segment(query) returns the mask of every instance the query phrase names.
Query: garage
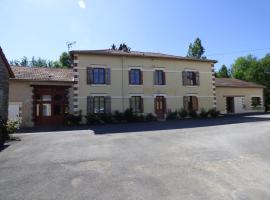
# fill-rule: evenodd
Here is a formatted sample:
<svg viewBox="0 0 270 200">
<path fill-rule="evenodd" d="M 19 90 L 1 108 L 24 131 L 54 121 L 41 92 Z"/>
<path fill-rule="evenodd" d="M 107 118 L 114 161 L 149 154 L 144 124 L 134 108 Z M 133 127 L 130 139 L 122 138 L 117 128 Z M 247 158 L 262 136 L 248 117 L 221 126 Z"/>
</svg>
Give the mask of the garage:
<svg viewBox="0 0 270 200">
<path fill-rule="evenodd" d="M 216 78 L 216 92 L 217 104 L 217 108 L 221 113 L 226 114 L 241 113 L 256 112 L 264 112 L 265 109 L 264 104 L 264 90 L 265 86 L 232 78 Z"/>
</svg>

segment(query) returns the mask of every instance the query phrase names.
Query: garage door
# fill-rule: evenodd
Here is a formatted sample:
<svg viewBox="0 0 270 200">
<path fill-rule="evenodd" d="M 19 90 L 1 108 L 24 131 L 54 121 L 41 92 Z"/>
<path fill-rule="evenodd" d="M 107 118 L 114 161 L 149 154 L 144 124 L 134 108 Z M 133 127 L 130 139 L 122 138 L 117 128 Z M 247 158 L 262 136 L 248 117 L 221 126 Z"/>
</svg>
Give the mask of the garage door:
<svg viewBox="0 0 270 200">
<path fill-rule="evenodd" d="M 234 103 L 235 109 L 235 113 L 241 113 L 245 112 L 244 108 L 244 104 L 243 100 L 244 102 L 244 97 L 234 97 Z"/>
<path fill-rule="evenodd" d="M 22 104 L 20 103 L 14 103 L 10 102 L 9 104 L 8 113 L 8 119 L 11 121 L 21 121 L 21 110 Z"/>
</svg>

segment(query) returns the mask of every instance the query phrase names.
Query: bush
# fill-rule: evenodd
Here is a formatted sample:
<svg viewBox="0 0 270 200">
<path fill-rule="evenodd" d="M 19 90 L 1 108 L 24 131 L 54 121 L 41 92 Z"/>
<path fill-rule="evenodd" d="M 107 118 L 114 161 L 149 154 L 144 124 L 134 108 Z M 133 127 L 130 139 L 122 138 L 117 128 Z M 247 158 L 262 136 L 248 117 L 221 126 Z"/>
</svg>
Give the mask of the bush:
<svg viewBox="0 0 270 200">
<path fill-rule="evenodd" d="M 210 116 L 211 117 L 217 117 L 221 114 L 220 113 L 216 108 L 213 108 L 209 110 L 208 113 Z"/>
<path fill-rule="evenodd" d="M 200 116 L 201 118 L 205 118 L 208 117 L 208 113 L 203 107 L 200 111 Z"/>
<path fill-rule="evenodd" d="M 88 124 L 103 124 L 104 122 L 98 115 L 94 114 L 88 114 L 85 116 L 87 123 Z"/>
<path fill-rule="evenodd" d="M 157 119 L 152 113 L 148 113 L 145 117 L 145 120 L 148 121 L 156 121 Z"/>
<path fill-rule="evenodd" d="M 182 118 L 186 118 L 188 114 L 188 112 L 183 108 L 181 108 L 179 112 L 179 116 Z"/>
<path fill-rule="evenodd" d="M 126 109 L 124 113 L 124 117 L 127 122 L 131 122 L 135 121 L 135 116 L 132 110 L 133 109 Z"/>
<path fill-rule="evenodd" d="M 137 122 L 144 122 L 145 120 L 145 116 L 142 114 L 134 114 L 133 118 L 134 116 L 134 121 Z"/>
<path fill-rule="evenodd" d="M 10 134 L 12 134 L 16 133 L 16 132 L 20 127 L 20 122 L 18 121 L 7 121 L 7 123 L 5 125 L 7 134 L 10 136 Z"/>
<path fill-rule="evenodd" d="M 71 114 L 70 114 L 66 116 L 66 121 L 68 125 L 76 125 L 80 124 L 80 123 L 82 119 L 82 117 L 80 113 L 78 116 Z"/>
<path fill-rule="evenodd" d="M 197 112 L 194 110 L 191 111 L 187 114 L 192 118 L 197 118 L 198 116 Z"/>
<path fill-rule="evenodd" d="M 116 122 L 124 122 L 125 120 L 124 114 L 119 112 L 120 111 L 115 111 L 113 114 L 113 118 L 114 118 Z"/>
<path fill-rule="evenodd" d="M 178 118 L 178 114 L 177 111 L 171 112 L 173 111 L 169 110 L 167 116 L 167 120 L 173 120 Z"/>
<path fill-rule="evenodd" d="M 117 122 L 115 118 L 114 118 L 112 114 L 105 114 L 103 115 L 99 115 L 100 120 L 104 122 L 105 123 L 113 123 Z"/>
</svg>

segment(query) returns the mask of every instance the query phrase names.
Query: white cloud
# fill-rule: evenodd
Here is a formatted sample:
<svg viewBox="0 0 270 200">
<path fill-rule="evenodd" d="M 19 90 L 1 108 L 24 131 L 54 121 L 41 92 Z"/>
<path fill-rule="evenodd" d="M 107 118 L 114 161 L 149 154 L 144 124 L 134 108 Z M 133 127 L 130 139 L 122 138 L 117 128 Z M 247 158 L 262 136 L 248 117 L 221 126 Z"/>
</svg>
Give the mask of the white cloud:
<svg viewBox="0 0 270 200">
<path fill-rule="evenodd" d="M 78 3 L 79 7 L 84 9 L 86 6 L 84 1 L 83 0 L 79 0 Z"/>
</svg>

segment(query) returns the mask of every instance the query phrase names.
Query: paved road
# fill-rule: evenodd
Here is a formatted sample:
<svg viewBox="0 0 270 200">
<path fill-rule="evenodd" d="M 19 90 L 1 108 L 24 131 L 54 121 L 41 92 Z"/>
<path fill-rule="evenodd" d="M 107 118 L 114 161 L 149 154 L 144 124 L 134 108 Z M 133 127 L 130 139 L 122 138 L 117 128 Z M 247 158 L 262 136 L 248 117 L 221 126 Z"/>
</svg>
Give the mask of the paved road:
<svg viewBox="0 0 270 200">
<path fill-rule="evenodd" d="M 178 128 L 176 122 L 166 122 L 154 123 L 156 128 L 147 128 L 147 124 L 140 124 L 122 125 L 121 133 L 116 134 L 116 125 L 112 125 L 105 131 L 104 126 L 92 127 L 95 131 L 108 134 L 94 134 L 92 130 L 80 130 L 18 134 L 22 141 L 12 143 L 5 149 L 0 152 L 0 200 L 38 200 L 42 199 L 65 200 L 69 199 L 80 200 L 147 200 L 208 199 L 212 200 L 237 199 L 243 200 L 250 199 L 270 199 L 270 114 L 261 116 L 242 116 L 229 118 L 227 123 L 216 124 L 216 120 L 210 121 L 189 121 L 184 123 L 194 123 L 195 128 L 185 126 L 178 122 Z M 130 134 L 124 132 L 125 127 Z M 138 132 L 131 132 L 135 128 Z"/>
</svg>

